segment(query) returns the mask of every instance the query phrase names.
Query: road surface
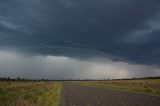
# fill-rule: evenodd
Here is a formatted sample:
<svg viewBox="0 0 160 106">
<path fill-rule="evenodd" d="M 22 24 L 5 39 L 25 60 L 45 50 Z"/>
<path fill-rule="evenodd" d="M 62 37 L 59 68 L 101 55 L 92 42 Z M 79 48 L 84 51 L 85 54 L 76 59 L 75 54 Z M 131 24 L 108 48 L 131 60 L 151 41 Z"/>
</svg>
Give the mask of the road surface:
<svg viewBox="0 0 160 106">
<path fill-rule="evenodd" d="M 63 85 L 62 95 L 61 102 L 60 106 L 160 106 L 160 97 L 153 96 L 149 96 L 138 94 L 125 92 L 117 91 L 110 90 L 97 88 L 84 86 L 67 82 L 64 82 Z"/>
</svg>

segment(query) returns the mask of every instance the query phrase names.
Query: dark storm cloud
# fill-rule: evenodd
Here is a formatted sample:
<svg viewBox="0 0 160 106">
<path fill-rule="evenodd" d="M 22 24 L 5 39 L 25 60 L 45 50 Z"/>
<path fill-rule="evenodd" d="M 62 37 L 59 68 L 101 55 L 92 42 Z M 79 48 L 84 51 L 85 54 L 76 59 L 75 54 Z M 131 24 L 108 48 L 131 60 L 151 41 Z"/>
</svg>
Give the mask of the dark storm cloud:
<svg viewBox="0 0 160 106">
<path fill-rule="evenodd" d="M 36 54 L 55 55 L 60 55 L 65 56 L 87 58 L 85 57 L 104 56 L 109 57 L 116 60 L 121 60 L 129 62 L 141 63 L 146 64 L 159 64 L 160 62 L 157 58 L 160 58 L 160 42 L 159 44 L 160 37 L 158 36 L 160 31 L 160 21 L 158 17 L 160 17 L 160 4 L 159 0 L 6 0 L 4 1 L 0 1 L 0 46 L 3 48 L 14 48 L 23 51 Z"/>
</svg>

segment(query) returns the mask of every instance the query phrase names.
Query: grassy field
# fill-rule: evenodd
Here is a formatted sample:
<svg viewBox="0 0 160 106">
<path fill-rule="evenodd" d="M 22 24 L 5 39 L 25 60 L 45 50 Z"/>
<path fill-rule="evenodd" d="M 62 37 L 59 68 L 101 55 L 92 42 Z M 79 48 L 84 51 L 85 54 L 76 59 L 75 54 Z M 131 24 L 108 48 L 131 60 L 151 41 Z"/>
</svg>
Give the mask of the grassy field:
<svg viewBox="0 0 160 106">
<path fill-rule="evenodd" d="M 8 81 L 4 82 L 0 82 L 0 106 L 58 106 L 60 101 L 61 83 L 59 82 L 15 82 Z"/>
<path fill-rule="evenodd" d="M 149 95 L 160 96 L 160 79 L 147 79 L 143 80 L 118 80 L 102 81 L 85 81 L 77 82 L 82 85 L 95 87 L 107 89 L 118 90 L 130 92 L 139 93 Z"/>
</svg>

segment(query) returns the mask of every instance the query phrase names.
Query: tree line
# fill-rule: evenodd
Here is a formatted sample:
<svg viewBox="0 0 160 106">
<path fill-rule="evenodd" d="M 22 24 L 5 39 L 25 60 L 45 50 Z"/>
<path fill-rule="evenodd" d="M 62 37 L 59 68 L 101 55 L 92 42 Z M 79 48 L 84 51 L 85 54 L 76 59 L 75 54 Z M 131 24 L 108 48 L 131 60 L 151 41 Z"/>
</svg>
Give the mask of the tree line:
<svg viewBox="0 0 160 106">
<path fill-rule="evenodd" d="M 59 79 L 61 80 L 53 79 L 27 79 L 18 77 L 16 78 L 4 77 L 0 77 L 0 81 L 101 81 L 116 80 L 136 80 L 151 79 L 160 79 L 160 76 L 155 76 L 157 77 L 151 77 L 137 78 L 129 78 L 115 79 L 98 79 L 100 80 L 94 79 Z"/>
</svg>

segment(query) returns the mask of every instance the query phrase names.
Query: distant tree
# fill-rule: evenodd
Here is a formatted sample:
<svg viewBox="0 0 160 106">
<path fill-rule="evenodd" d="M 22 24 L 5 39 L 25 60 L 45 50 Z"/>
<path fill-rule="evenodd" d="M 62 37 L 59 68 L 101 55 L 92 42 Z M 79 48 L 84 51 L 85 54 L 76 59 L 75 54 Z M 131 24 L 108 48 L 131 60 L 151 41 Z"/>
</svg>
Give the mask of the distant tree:
<svg viewBox="0 0 160 106">
<path fill-rule="evenodd" d="M 9 76 L 7 79 L 9 82 L 11 80 Z"/>
<path fill-rule="evenodd" d="M 17 80 L 20 81 L 22 79 L 19 77 L 17 77 Z"/>
</svg>

